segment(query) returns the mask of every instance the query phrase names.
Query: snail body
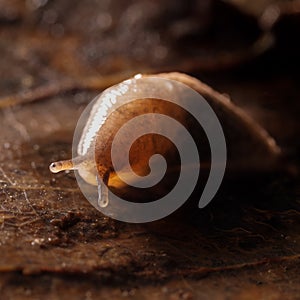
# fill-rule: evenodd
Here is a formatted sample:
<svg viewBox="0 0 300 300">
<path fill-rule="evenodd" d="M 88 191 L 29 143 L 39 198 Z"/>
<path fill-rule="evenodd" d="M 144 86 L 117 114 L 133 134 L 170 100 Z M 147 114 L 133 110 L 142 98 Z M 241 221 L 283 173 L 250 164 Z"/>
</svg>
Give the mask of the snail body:
<svg viewBox="0 0 300 300">
<path fill-rule="evenodd" d="M 148 194 L 152 200 L 160 198 L 177 181 L 179 167 L 182 163 L 180 154 L 173 143 L 173 138 L 179 141 L 181 149 L 189 147 L 189 138 L 185 138 L 182 130 L 187 130 L 194 140 L 201 157 L 201 166 L 208 171 L 212 168 L 205 163 L 212 161 L 214 153 L 207 144 L 207 134 L 198 123 L 196 119 L 186 107 L 189 96 L 186 92 L 185 85 L 204 97 L 219 119 L 225 134 L 228 151 L 227 155 L 229 168 L 240 170 L 252 168 L 261 157 L 268 157 L 259 164 L 260 169 L 272 168 L 280 153 L 280 149 L 266 131 L 258 125 L 243 111 L 237 107 L 226 97 L 216 92 L 195 78 L 182 73 L 165 73 L 154 75 L 138 75 L 115 86 L 108 89 L 96 98 L 90 110 L 83 119 L 84 125 L 76 142 L 74 159 L 52 163 L 49 168 L 54 173 L 65 170 L 77 170 L 81 178 L 90 185 L 99 186 L 99 206 L 106 206 L 108 202 L 108 187 L 121 195 L 126 194 L 131 198 L 138 196 L 143 184 L 137 184 L 135 188 L 127 188 L 133 183 L 138 183 L 141 178 L 148 176 L 153 187 Z M 199 168 L 199 161 L 192 158 L 185 161 L 184 168 Z M 135 125 L 126 131 L 119 131 L 125 124 L 129 123 L 135 118 Z M 158 177 L 164 179 L 159 183 L 149 175 L 157 175 L 156 172 L 161 173 Z M 254 145 L 253 151 L 249 154 L 249 144 Z M 171 122 L 169 118 L 177 121 L 166 125 L 166 120 Z M 114 146 L 115 137 L 118 136 L 118 145 Z M 172 84 L 172 80 L 182 84 L 178 86 Z M 127 147 L 128 140 L 132 140 L 131 147 Z M 167 139 L 164 131 L 168 127 Z M 138 131 L 138 139 L 133 137 Z M 147 115 L 146 119 L 137 117 Z M 175 102 L 167 101 L 176 98 Z M 166 158 L 163 162 L 160 157 Z M 247 154 L 247 160 L 243 159 Z"/>
</svg>

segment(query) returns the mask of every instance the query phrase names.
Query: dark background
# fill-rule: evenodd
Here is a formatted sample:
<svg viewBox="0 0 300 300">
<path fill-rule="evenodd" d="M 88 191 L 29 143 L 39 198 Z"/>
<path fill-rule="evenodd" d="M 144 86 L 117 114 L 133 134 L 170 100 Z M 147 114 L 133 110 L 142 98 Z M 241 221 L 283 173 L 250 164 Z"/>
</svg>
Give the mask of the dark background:
<svg viewBox="0 0 300 300">
<path fill-rule="evenodd" d="M 2 299 L 42 299 L 46 294 L 49 299 L 96 299 L 100 298 L 159 299 L 296 299 L 300 295 L 299 280 L 300 264 L 299 181 L 297 171 L 299 160 L 299 101 L 300 1 L 244 1 L 240 0 L 166 1 L 121 1 L 113 0 L 95 1 L 0 0 L 0 123 L 1 129 L 0 142 L 0 290 Z M 121 223 L 104 217 L 91 206 L 79 192 L 73 173 L 50 175 L 48 168 L 49 162 L 70 157 L 73 133 L 78 117 L 87 103 L 105 87 L 140 72 L 155 73 L 163 71 L 181 71 L 197 77 L 217 90 L 230 96 L 233 102 L 241 106 L 276 139 L 284 154 L 282 169 L 291 171 L 269 173 L 267 182 L 257 184 L 259 173 L 241 184 L 225 185 L 211 204 L 204 209 L 191 215 L 185 212 L 151 224 L 135 225 Z"/>
</svg>

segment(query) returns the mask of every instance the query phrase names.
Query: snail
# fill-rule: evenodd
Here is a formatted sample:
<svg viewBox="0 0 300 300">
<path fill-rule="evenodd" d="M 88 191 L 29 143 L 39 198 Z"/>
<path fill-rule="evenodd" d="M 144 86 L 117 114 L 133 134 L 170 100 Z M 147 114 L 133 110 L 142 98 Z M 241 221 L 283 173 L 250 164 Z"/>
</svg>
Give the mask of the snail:
<svg viewBox="0 0 300 300">
<path fill-rule="evenodd" d="M 80 178 L 88 186 L 98 187 L 98 206 L 106 207 L 110 200 L 108 195 L 110 190 L 122 197 L 126 197 L 136 202 L 151 201 L 159 199 L 165 195 L 172 186 L 176 185 L 181 170 L 188 169 L 187 174 L 193 169 L 200 169 L 200 161 L 194 152 L 184 160 L 179 152 L 193 147 L 185 131 L 191 136 L 201 157 L 201 172 L 206 171 L 209 175 L 214 172 L 219 175 L 215 181 L 221 181 L 225 168 L 226 158 L 228 171 L 238 172 L 253 170 L 269 170 L 276 166 L 281 151 L 273 138 L 241 109 L 231 102 L 229 98 L 217 92 L 194 77 L 181 73 L 162 73 L 153 75 L 138 75 L 106 90 L 98 96 L 82 118 L 74 138 L 73 159 L 55 162 L 50 165 L 51 172 L 55 173 L 65 170 L 77 170 Z M 202 95 L 210 108 L 204 106 L 200 121 L 195 117 L 194 100 L 188 99 L 196 95 Z M 141 198 L 141 191 L 145 186 L 139 182 L 142 177 L 149 178 L 147 187 L 152 186 Z M 136 123 L 127 130 L 120 130 L 134 119 Z M 216 136 L 210 137 L 205 130 L 213 126 L 215 131 L 210 131 Z M 180 150 L 172 139 L 179 136 Z M 210 142 L 218 138 L 213 151 Z M 191 100 L 191 106 L 187 106 L 187 100 Z M 205 129 L 202 120 L 208 124 Z M 147 119 L 138 118 L 147 115 Z M 169 131 L 165 134 L 166 126 Z M 114 144 L 117 138 L 118 144 Z M 159 183 L 157 178 L 162 179 Z M 215 119 L 212 114 L 216 115 Z"/>
</svg>

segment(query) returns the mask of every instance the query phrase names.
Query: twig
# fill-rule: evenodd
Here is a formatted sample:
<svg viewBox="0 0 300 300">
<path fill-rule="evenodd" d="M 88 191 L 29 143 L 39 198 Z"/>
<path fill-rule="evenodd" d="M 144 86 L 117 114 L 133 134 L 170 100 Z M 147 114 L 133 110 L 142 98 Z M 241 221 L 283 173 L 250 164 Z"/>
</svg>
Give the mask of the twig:
<svg viewBox="0 0 300 300">
<path fill-rule="evenodd" d="M 0 167 L 0 172 L 3 176 L 9 183 L 10 185 L 14 186 L 15 184 L 9 177 L 5 172 L 1 166 Z"/>
<path fill-rule="evenodd" d="M 181 270 L 176 273 L 179 275 L 199 275 L 203 274 L 207 275 L 208 274 L 216 273 L 228 271 L 232 271 L 244 269 L 252 268 L 271 263 L 278 263 L 290 261 L 294 261 L 300 259 L 300 253 L 295 255 L 278 257 L 262 259 L 254 262 L 250 262 L 231 265 L 218 267 L 205 267 L 195 268 L 187 270 Z"/>
<path fill-rule="evenodd" d="M 3 97 L 0 100 L 0 109 L 18 105 L 22 104 L 26 104 L 32 102 L 56 96 L 60 94 L 69 92 L 77 90 L 102 90 L 115 84 L 129 77 L 129 74 L 118 74 L 105 76 L 83 78 L 79 81 L 66 79 L 66 80 L 59 81 L 47 84 L 28 91 L 18 93 Z"/>
</svg>

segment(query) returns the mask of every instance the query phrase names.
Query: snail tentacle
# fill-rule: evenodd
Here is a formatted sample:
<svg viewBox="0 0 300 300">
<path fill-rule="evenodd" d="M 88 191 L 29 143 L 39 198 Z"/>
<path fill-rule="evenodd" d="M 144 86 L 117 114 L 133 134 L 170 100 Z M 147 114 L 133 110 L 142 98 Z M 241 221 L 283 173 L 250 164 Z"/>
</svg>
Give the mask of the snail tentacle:
<svg viewBox="0 0 300 300">
<path fill-rule="evenodd" d="M 98 203 L 100 207 L 107 207 L 109 203 L 108 190 L 108 188 L 103 182 L 100 178 L 98 174 L 96 176 L 97 183 L 98 197 Z"/>
<path fill-rule="evenodd" d="M 52 173 L 57 173 L 66 170 L 72 170 L 74 169 L 74 165 L 72 161 L 73 160 L 66 160 L 62 161 L 59 161 L 51 163 L 51 166 L 50 164 L 49 168 Z"/>
<path fill-rule="evenodd" d="M 49 167 L 50 171 L 53 173 L 57 173 L 62 171 L 71 170 L 77 170 L 81 167 L 80 166 L 84 161 L 83 157 L 80 157 L 80 156 L 73 159 L 63 160 L 51 163 Z"/>
</svg>

